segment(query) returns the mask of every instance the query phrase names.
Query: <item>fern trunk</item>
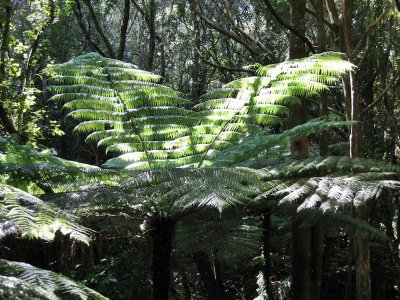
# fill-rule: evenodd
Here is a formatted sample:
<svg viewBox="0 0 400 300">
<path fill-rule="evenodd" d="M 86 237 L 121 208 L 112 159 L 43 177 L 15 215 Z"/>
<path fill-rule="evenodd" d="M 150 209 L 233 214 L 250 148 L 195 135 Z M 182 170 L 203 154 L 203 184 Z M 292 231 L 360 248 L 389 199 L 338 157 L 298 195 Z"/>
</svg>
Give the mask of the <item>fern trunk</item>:
<svg viewBox="0 0 400 300">
<path fill-rule="evenodd" d="M 371 287 L 371 277 L 370 258 L 369 239 L 367 235 L 359 232 L 356 232 L 354 236 L 355 256 L 356 278 L 356 300 L 371 300 L 372 296 Z M 357 208 L 356 212 L 359 219 L 367 221 L 367 208 L 364 204 L 363 206 Z"/>
<path fill-rule="evenodd" d="M 218 262 L 215 267 L 216 273 L 214 273 L 211 262 L 208 255 L 204 252 L 200 251 L 192 255 L 201 279 L 204 285 L 207 295 L 207 300 L 221 300 L 225 299 L 224 291 L 220 274 L 220 270 Z"/>
<path fill-rule="evenodd" d="M 274 296 L 270 286 L 271 268 L 271 259 L 270 255 L 271 251 L 271 240 L 270 242 L 271 236 L 271 212 L 269 211 L 262 214 L 262 254 L 263 258 L 262 265 L 262 271 L 266 292 L 268 296 L 268 299 L 274 299 Z"/>
<path fill-rule="evenodd" d="M 304 219 L 300 216 L 295 216 L 292 225 L 292 290 L 293 300 L 308 300 L 312 299 L 312 277 L 311 264 L 312 260 L 311 253 L 311 230 L 309 225 L 304 223 Z"/>
<path fill-rule="evenodd" d="M 172 246 L 175 224 L 170 218 L 161 217 L 153 222 L 153 230 L 152 234 L 153 248 L 152 267 L 153 276 L 153 300 L 168 300 L 171 274 L 171 262 Z"/>
</svg>

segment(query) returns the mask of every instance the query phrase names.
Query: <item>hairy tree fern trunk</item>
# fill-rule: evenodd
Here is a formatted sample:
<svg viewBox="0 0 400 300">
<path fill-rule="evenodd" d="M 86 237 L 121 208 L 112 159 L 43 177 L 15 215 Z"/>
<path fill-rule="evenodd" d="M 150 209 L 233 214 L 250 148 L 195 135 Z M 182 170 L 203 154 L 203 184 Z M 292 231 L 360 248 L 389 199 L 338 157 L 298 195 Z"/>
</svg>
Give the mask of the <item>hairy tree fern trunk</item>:
<svg viewBox="0 0 400 300">
<path fill-rule="evenodd" d="M 311 254 L 311 232 L 309 224 L 304 224 L 304 218 L 301 216 L 294 216 L 292 223 L 292 292 L 293 296 L 292 299 L 297 300 L 308 300 L 312 299 L 312 276 L 311 263 L 312 259 Z"/>
<path fill-rule="evenodd" d="M 316 223 L 312 227 L 311 231 L 312 235 L 312 245 L 311 243 L 312 249 L 312 295 L 314 300 L 320 299 L 321 289 L 322 270 L 323 266 L 324 242 L 324 237 L 322 224 L 322 220 L 319 218 Z"/>
<path fill-rule="evenodd" d="M 272 291 L 270 287 L 271 267 L 271 259 L 270 255 L 271 251 L 271 242 L 270 240 L 271 236 L 270 231 L 271 233 L 271 213 L 272 212 L 268 211 L 263 213 L 262 218 L 262 255 L 263 259 L 262 264 L 262 271 L 266 292 L 268 296 L 268 299 L 274 299 Z"/>
<path fill-rule="evenodd" d="M 171 262 L 172 246 L 175 224 L 170 218 L 160 217 L 162 218 L 155 219 L 152 224 L 153 226 L 152 236 L 153 246 L 152 268 L 153 276 L 153 300 L 168 300 L 171 272 Z"/>
<path fill-rule="evenodd" d="M 225 298 L 223 287 L 221 280 L 220 271 L 222 270 L 217 270 L 219 266 L 217 262 L 216 269 L 217 273 L 214 273 L 211 262 L 208 255 L 204 252 L 200 251 L 193 255 L 194 260 L 201 279 L 204 285 L 207 295 L 207 300 L 221 300 Z"/>
</svg>

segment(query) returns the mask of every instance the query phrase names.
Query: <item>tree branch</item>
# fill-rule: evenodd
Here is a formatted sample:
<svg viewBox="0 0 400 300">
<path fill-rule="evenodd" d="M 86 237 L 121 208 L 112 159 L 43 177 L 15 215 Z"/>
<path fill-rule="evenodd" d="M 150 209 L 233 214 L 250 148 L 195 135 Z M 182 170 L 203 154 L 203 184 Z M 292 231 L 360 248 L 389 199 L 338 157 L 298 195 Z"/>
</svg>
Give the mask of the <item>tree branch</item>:
<svg viewBox="0 0 400 300">
<path fill-rule="evenodd" d="M 199 56 L 204 63 L 218 69 L 235 72 L 244 72 L 254 74 L 255 72 L 255 70 L 239 68 L 235 68 L 229 67 L 222 65 L 214 63 L 202 56 L 200 49 L 199 50 L 196 46 L 196 51 L 198 52 Z"/>
<path fill-rule="evenodd" d="M 197 0 L 191 0 L 189 1 L 193 1 L 193 9 L 195 13 L 199 16 L 202 21 L 215 30 L 228 37 L 240 44 L 250 51 L 251 54 L 254 55 L 258 56 L 263 52 L 258 49 L 241 38 L 236 34 L 222 27 L 206 17 L 202 12 L 200 12 L 197 6 L 198 5 Z"/>
<path fill-rule="evenodd" d="M 336 30 L 335 25 L 330 22 L 324 18 L 323 19 L 324 24 L 328 26 L 328 27 L 334 31 Z M 306 7 L 306 12 L 316 18 L 317 18 L 317 16 L 316 12 Z"/>
<path fill-rule="evenodd" d="M 77 4 L 73 6 L 73 12 L 81 29 L 81 30 L 89 44 L 91 48 L 103 56 L 107 56 L 105 54 L 91 38 L 90 33 L 86 27 L 86 26 L 83 20 L 83 16 L 79 0 L 75 0 L 75 4 Z"/>
<path fill-rule="evenodd" d="M 400 72 L 397 72 L 396 76 L 392 79 L 381 93 L 374 99 L 372 103 L 365 108 L 361 113 L 361 116 L 363 116 L 375 106 L 384 96 L 388 91 L 391 86 L 397 82 L 397 84 L 400 80 Z"/>
<path fill-rule="evenodd" d="M 312 53 L 316 53 L 317 52 L 314 47 L 310 40 L 304 35 L 299 32 L 294 28 L 288 24 L 283 20 L 272 6 L 269 0 L 262 0 L 270 12 L 274 17 L 277 21 L 280 24 L 285 28 L 291 32 L 304 42 L 308 47 Z"/>
<path fill-rule="evenodd" d="M 99 23 L 95 12 L 92 5 L 91 0 L 84 0 L 89 10 L 89 13 L 92 19 L 97 32 L 100 36 L 105 45 L 110 56 L 110 57 L 115 58 L 115 54 L 112 48 L 112 46 L 110 42 L 106 36 Z"/>
<path fill-rule="evenodd" d="M 125 0 L 124 3 L 124 14 L 122 24 L 121 26 L 120 37 L 119 49 L 118 50 L 117 59 L 122 60 L 123 58 L 124 51 L 125 49 L 127 32 L 129 20 L 130 12 L 130 0 Z"/>
<path fill-rule="evenodd" d="M 359 41 L 354 49 L 352 53 L 352 57 L 356 57 L 359 53 L 366 37 L 371 33 L 374 28 L 375 27 L 383 20 L 389 11 L 388 7 L 387 9 L 386 7 L 383 11 L 374 22 L 367 27 L 364 32 Z"/>
</svg>

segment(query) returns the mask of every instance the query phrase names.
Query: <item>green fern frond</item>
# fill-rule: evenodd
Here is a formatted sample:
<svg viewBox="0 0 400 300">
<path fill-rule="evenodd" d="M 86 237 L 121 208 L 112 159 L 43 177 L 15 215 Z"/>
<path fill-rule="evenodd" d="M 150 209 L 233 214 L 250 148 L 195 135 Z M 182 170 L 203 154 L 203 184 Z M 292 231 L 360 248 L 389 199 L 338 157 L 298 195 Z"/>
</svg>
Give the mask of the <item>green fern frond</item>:
<svg viewBox="0 0 400 300">
<path fill-rule="evenodd" d="M 201 96 L 201 99 L 205 100 L 205 101 L 214 99 L 218 99 L 229 98 L 237 94 L 238 90 L 237 89 L 224 87 L 225 88 L 215 89 L 213 90 L 208 92 Z"/>
<path fill-rule="evenodd" d="M 59 230 L 64 234 L 83 242 L 89 245 L 91 230 L 77 224 L 75 218 L 63 212 L 56 208 L 50 206 L 39 199 L 29 194 L 11 186 L 0 184 L 0 217 L 1 221 L 0 230 L 0 239 L 6 235 L 17 232 L 23 236 L 53 240 L 55 232 Z"/>
<path fill-rule="evenodd" d="M 256 171 L 248 169 L 212 168 L 197 169 L 199 168 L 184 168 L 137 173 L 123 184 L 116 186 L 90 188 L 72 193 L 52 194 L 46 194 L 46 200 L 54 203 L 77 214 L 89 208 L 90 213 L 97 211 L 102 211 L 106 208 L 125 212 L 135 210 L 139 213 L 145 214 L 164 214 L 179 219 L 194 210 L 210 208 L 220 211 L 233 206 L 242 206 L 247 203 L 254 197 L 267 189 L 269 185 L 260 180 L 260 174 Z"/>
<path fill-rule="evenodd" d="M 64 276 L 47 270 L 40 269 L 28 264 L 19 262 L 14 262 L 1 259 L 0 262 L 0 274 L 2 274 L 1 279 L 5 278 L 21 285 L 28 290 L 29 295 L 44 295 L 44 298 L 36 298 L 37 299 L 53 299 L 70 298 L 86 300 L 88 299 L 99 300 L 107 300 L 108 298 L 87 287 Z M 18 290 L 17 296 L 22 298 L 9 298 L 12 299 L 28 299 L 25 297 L 21 297 L 22 290 Z M 2 285 L 7 284 L 2 279 Z"/>
<path fill-rule="evenodd" d="M 110 152 L 122 153 L 120 157 L 114 158 L 104 166 L 110 167 L 143 168 L 190 165 L 203 166 L 210 163 L 218 153 L 240 143 L 249 133 L 262 132 L 265 127 L 282 125 L 288 114 L 287 105 L 301 104 L 300 97 L 310 97 L 328 89 L 327 84 L 332 84 L 338 81 L 338 77 L 352 68 L 351 64 L 342 60 L 339 54 L 331 53 L 313 56 L 305 59 L 286 62 L 260 69 L 259 73 L 263 75 L 239 79 L 227 84 L 222 88 L 206 93 L 202 98 L 203 102 L 189 109 L 190 101 L 183 98 L 181 94 L 168 87 L 157 84 L 159 77 L 148 72 L 139 70 L 133 65 L 102 57 L 92 53 L 71 60 L 67 63 L 55 66 L 49 70 L 53 77 L 51 89 L 56 93 L 54 100 L 66 102 L 64 107 L 71 110 L 70 116 L 81 121 L 74 130 L 89 134 L 87 139 L 96 141 Z M 208 128 L 213 128 L 213 137 L 207 132 Z M 185 144 L 180 143 L 182 138 L 186 139 Z M 189 136 L 196 137 L 188 140 Z"/>
<path fill-rule="evenodd" d="M 15 277 L 9 276 L 4 276 L 0 275 L 0 285 L 1 295 L 3 299 L 7 299 L 22 300 L 26 299 L 41 300 L 51 300 L 58 299 L 55 294 L 50 293 L 41 287 L 33 284 L 30 284 L 21 279 Z"/>
<path fill-rule="evenodd" d="M 325 52 L 327 53 L 315 54 L 306 58 L 297 59 L 277 64 L 262 67 L 257 70 L 257 74 L 264 76 L 269 76 L 273 78 L 277 78 L 282 74 L 301 74 L 299 75 L 307 74 L 311 74 L 331 76 L 337 77 L 354 69 L 354 65 L 344 60 L 344 56 L 342 53 L 332 52 Z"/>
<path fill-rule="evenodd" d="M 330 121 L 334 118 L 331 117 L 327 120 L 315 119 L 286 131 L 279 134 L 257 133 L 250 134 L 241 140 L 240 144 L 227 149 L 215 156 L 212 160 L 215 166 L 228 166 L 245 162 L 250 157 L 256 157 L 261 153 L 267 150 L 272 150 L 275 146 L 283 147 L 287 149 L 289 148 L 289 142 L 291 137 L 301 134 L 308 136 L 312 134 L 315 134 L 327 128 L 345 126 L 349 126 L 353 122 L 343 121 Z"/>
</svg>

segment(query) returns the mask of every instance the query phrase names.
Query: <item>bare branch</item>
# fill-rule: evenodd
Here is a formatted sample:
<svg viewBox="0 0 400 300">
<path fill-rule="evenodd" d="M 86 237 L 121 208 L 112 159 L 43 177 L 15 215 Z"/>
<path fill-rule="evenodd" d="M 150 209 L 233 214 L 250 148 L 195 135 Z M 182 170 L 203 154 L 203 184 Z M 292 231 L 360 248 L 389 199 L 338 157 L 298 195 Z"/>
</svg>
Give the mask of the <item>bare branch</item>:
<svg viewBox="0 0 400 300">
<path fill-rule="evenodd" d="M 92 5 L 91 0 L 84 0 L 89 10 L 90 15 L 92 19 L 97 32 L 100 36 L 105 45 L 110 56 L 110 57 L 115 58 L 115 54 L 112 48 L 112 46 L 110 42 L 106 36 L 99 23 L 95 12 Z"/>
<path fill-rule="evenodd" d="M 393 78 L 388 84 L 382 92 L 374 99 L 372 103 L 365 108 L 361 113 L 361 116 L 363 116 L 375 106 L 385 95 L 388 91 L 390 87 L 394 85 L 395 83 L 399 83 L 400 79 L 400 72 L 397 72 L 396 76 L 393 77 Z"/>
<path fill-rule="evenodd" d="M 294 28 L 290 25 L 285 22 L 272 6 L 269 0 L 262 0 L 263 2 L 277 21 L 280 24 L 291 32 L 304 42 L 308 47 L 312 53 L 316 53 L 317 52 L 314 47 L 310 40 L 303 34 L 299 32 Z"/>
</svg>

